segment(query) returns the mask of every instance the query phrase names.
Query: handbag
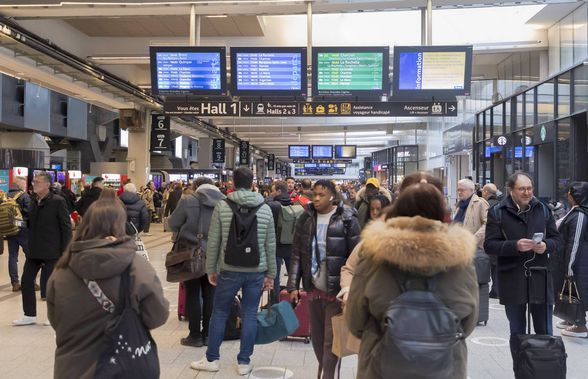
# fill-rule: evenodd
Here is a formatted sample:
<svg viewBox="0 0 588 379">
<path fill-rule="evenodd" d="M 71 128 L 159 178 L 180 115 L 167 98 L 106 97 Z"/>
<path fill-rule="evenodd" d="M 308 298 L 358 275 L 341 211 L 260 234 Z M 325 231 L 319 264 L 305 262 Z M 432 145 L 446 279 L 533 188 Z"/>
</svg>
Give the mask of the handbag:
<svg viewBox="0 0 588 379">
<path fill-rule="evenodd" d="M 204 238 L 202 231 L 202 220 L 199 214 L 199 231 L 197 235 L 197 241 L 195 245 L 182 239 L 179 234 L 173 246 L 171 251 L 167 254 L 165 264 L 167 271 L 167 282 L 180 282 L 200 278 L 206 274 L 206 254 L 202 242 Z"/>
<path fill-rule="evenodd" d="M 255 340 L 255 344 L 267 344 L 285 338 L 299 328 L 299 322 L 292 306 L 288 301 L 282 301 L 272 305 L 261 310 L 257 316 L 257 332 Z M 267 297 L 271 300 L 271 295 Z M 268 303 L 272 301 L 269 299 Z"/>
<path fill-rule="evenodd" d="M 129 268 L 121 275 L 118 304 L 115 306 L 112 302 L 103 292 L 98 284 L 94 281 L 83 279 L 91 293 L 104 310 L 115 315 L 114 319 L 108 322 L 105 331 L 104 349 L 98 358 L 94 377 L 98 379 L 130 378 L 157 379 L 160 375 L 160 369 L 156 343 L 131 304 Z"/>
<path fill-rule="evenodd" d="M 572 324 L 576 322 L 582 306 L 580 297 L 577 285 L 574 279 L 570 277 L 566 277 L 563 284 L 559 297 L 556 300 L 554 312 L 555 316 Z"/>
<path fill-rule="evenodd" d="M 332 351 L 337 357 L 341 358 L 359 353 L 359 347 L 361 340 L 351 334 L 349 330 L 343 314 L 339 314 L 331 318 L 332 323 L 333 335 Z"/>
<path fill-rule="evenodd" d="M 136 253 L 147 260 L 148 261 L 150 261 L 149 256 L 144 243 L 141 239 L 138 231 L 134 224 L 131 222 L 127 223 L 131 226 L 134 231 L 134 239 L 136 246 Z"/>
</svg>

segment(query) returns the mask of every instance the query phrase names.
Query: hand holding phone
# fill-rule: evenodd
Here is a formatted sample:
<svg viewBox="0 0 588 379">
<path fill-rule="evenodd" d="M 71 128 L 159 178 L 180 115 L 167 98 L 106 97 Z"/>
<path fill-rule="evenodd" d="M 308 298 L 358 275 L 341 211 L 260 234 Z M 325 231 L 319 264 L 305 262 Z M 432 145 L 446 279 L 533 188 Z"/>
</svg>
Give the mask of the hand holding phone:
<svg viewBox="0 0 588 379">
<path fill-rule="evenodd" d="M 544 233 L 540 232 L 536 233 L 534 233 L 532 239 L 535 244 L 539 244 L 543 241 Z"/>
</svg>

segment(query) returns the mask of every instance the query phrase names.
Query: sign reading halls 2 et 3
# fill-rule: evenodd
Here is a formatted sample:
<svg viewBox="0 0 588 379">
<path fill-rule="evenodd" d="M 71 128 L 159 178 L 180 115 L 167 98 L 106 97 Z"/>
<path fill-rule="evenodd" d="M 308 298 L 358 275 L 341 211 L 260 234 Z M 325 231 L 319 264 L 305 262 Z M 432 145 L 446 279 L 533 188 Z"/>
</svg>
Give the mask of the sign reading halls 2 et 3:
<svg viewBox="0 0 588 379">
<path fill-rule="evenodd" d="M 457 102 L 453 101 L 424 102 L 414 101 L 366 102 L 308 102 L 240 101 L 236 102 L 226 101 L 203 101 L 188 100 L 184 101 L 165 101 L 164 106 L 164 112 L 169 115 L 191 115 L 205 117 L 345 117 L 416 117 L 423 116 L 427 117 L 444 116 L 450 117 L 457 116 Z"/>
</svg>

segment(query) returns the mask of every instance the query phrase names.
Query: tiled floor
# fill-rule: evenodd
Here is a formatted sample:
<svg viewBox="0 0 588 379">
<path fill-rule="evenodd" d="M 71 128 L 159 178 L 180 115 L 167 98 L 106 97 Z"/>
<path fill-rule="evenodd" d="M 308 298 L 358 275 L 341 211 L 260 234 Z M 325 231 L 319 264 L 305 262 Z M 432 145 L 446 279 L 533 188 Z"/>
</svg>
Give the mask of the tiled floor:
<svg viewBox="0 0 588 379">
<path fill-rule="evenodd" d="M 54 334 L 52 328 L 41 326 L 13 327 L 10 322 L 21 315 L 22 309 L 20 294 L 11 292 L 7 270 L 7 252 L 0 257 L 0 379 L 31 379 L 52 378 L 54 346 Z M 181 346 L 178 340 L 187 335 L 187 323 L 179 321 L 176 316 L 177 306 L 177 285 L 165 282 L 164 257 L 170 246 L 168 234 L 163 233 L 160 225 L 153 225 L 153 236 L 144 237 L 152 262 L 163 281 L 165 293 L 171 304 L 171 315 L 166 324 L 152 333 L 158 345 L 163 379 L 191 378 L 229 379 L 237 377 L 234 365 L 239 348 L 238 341 L 224 342 L 221 348 L 221 371 L 215 374 L 200 373 L 189 368 L 189 363 L 204 356 L 205 348 L 193 348 Z M 478 327 L 468 339 L 469 356 L 468 375 L 470 379 L 492 379 L 512 378 L 512 366 L 508 344 L 508 324 L 502 307 L 495 300 L 491 300 L 490 319 L 488 325 Z M 317 362 L 310 344 L 299 341 L 286 341 L 256 347 L 252 360 L 255 370 L 248 379 L 262 378 L 266 379 L 281 378 L 316 379 Z M 588 378 L 588 361 L 584 359 L 588 352 L 588 339 L 573 339 L 564 337 L 568 354 L 568 379 Z M 357 357 L 348 357 L 342 361 L 341 378 L 350 379 L 355 377 Z M 38 315 L 41 322 L 46 318 L 45 302 L 38 301 Z M 21 253 L 20 268 L 25 261 Z M 264 371 L 263 367 L 269 367 L 274 369 Z"/>
</svg>

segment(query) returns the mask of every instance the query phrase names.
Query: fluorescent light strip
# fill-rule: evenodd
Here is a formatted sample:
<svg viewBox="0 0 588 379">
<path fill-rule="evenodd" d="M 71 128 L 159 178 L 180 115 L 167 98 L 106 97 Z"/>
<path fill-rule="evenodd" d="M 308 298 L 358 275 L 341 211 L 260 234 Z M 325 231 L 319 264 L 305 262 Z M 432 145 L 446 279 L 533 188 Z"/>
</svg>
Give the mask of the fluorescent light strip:
<svg viewBox="0 0 588 379">
<path fill-rule="evenodd" d="M 0 5 L 0 8 L 27 8 L 40 7 L 47 8 L 52 7 L 75 6 L 156 6 L 191 5 L 206 5 L 231 4 L 235 4 L 235 0 L 220 0 L 212 2 L 210 1 L 193 1 L 171 2 L 144 2 L 138 3 L 116 2 L 103 3 L 89 2 L 61 2 L 58 4 L 26 4 L 16 5 L 12 4 L 4 5 Z M 267 4 L 278 3 L 276 4 L 291 3 L 295 4 L 298 3 L 302 4 L 305 2 L 298 0 L 267 0 L 263 1 L 255 0 L 239 0 L 239 5 L 244 3 L 247 4 Z"/>
</svg>

